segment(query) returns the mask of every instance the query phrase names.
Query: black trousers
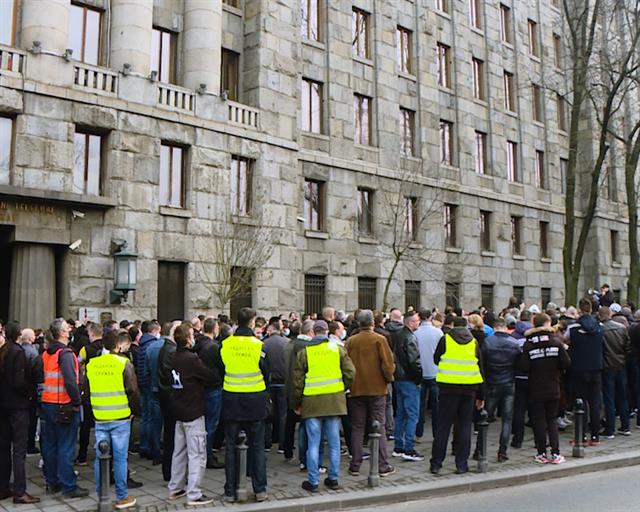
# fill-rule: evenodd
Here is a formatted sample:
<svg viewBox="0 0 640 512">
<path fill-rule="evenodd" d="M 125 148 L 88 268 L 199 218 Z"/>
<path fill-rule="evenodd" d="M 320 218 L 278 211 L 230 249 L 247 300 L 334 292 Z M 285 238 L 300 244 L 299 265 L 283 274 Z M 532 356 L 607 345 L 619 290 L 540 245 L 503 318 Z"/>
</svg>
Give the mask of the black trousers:
<svg viewBox="0 0 640 512">
<path fill-rule="evenodd" d="M 273 443 L 278 443 L 278 449 L 284 449 L 285 426 L 287 415 L 287 403 L 284 385 L 270 385 L 269 392 L 272 403 L 272 413 L 271 417 L 266 424 L 265 433 L 265 447 L 270 448 Z"/>
<path fill-rule="evenodd" d="M 559 400 L 551 400 L 542 402 L 531 402 L 529 405 L 534 434 L 535 442 L 538 454 L 546 454 L 546 433 L 548 430 L 549 440 L 549 444 L 551 448 L 551 454 L 559 454 L 559 438 L 557 420 L 556 422 Z"/>
<path fill-rule="evenodd" d="M 512 440 L 513 444 L 521 445 L 524 439 L 525 417 L 528 407 L 528 380 L 524 379 L 515 379 L 515 392 L 513 413 L 512 426 Z"/>
<path fill-rule="evenodd" d="M 27 451 L 29 420 L 29 409 L 24 409 L 0 410 L 0 493 L 8 493 L 11 473 L 13 468 L 13 496 L 23 496 L 26 492 L 26 476 L 25 463 Z"/>
<path fill-rule="evenodd" d="M 34 402 L 29 409 L 29 422 L 28 439 L 28 443 L 27 447 L 29 451 L 33 451 L 36 447 L 35 441 L 37 426 L 38 417 L 37 410 L 37 406 Z"/>
<path fill-rule="evenodd" d="M 597 437 L 601 426 L 602 388 L 602 371 L 597 371 L 579 372 L 577 371 L 572 373 L 575 396 L 577 398 L 582 398 L 589 409 L 589 426 L 592 437 Z M 587 432 L 586 425 L 586 414 L 585 416 L 585 427 L 584 431 Z"/>
<path fill-rule="evenodd" d="M 289 459 L 293 458 L 294 453 L 295 433 L 296 425 L 300 420 L 300 416 L 296 414 L 292 409 L 287 409 L 287 415 L 285 424 L 284 435 L 284 447 L 283 445 L 285 459 Z"/>
<path fill-rule="evenodd" d="M 91 430 L 94 426 L 93 413 L 90 405 L 83 403 L 82 407 L 83 409 L 83 420 L 80 425 L 79 432 L 79 440 L 77 457 L 78 461 L 86 462 L 87 460 L 88 448 L 90 440 L 90 436 Z"/>
<path fill-rule="evenodd" d="M 447 446 L 451 427 L 454 426 L 455 462 L 457 468 L 461 470 L 467 470 L 471 443 L 471 432 L 475 399 L 474 397 L 460 394 L 448 394 L 440 392 L 438 417 L 432 449 L 431 466 L 437 469 L 441 468 L 446 455 Z"/>
<path fill-rule="evenodd" d="M 170 481 L 171 477 L 172 455 L 173 457 L 176 420 L 169 394 L 160 392 L 159 399 L 163 422 L 163 438 L 162 461 L 162 467 L 163 477 L 166 482 Z"/>
</svg>

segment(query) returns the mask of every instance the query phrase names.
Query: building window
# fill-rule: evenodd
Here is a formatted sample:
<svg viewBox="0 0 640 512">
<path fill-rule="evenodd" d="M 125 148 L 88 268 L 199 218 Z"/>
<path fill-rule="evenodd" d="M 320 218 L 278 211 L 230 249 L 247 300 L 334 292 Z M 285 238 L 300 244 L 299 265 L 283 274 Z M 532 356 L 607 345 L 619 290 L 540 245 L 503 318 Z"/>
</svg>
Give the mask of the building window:
<svg viewBox="0 0 640 512">
<path fill-rule="evenodd" d="M 478 29 L 482 28 L 481 11 L 481 0 L 469 0 L 469 20 L 470 26 Z"/>
<path fill-rule="evenodd" d="M 440 132 L 440 160 L 442 164 L 451 166 L 453 163 L 453 123 L 444 120 L 440 120 L 439 130 Z"/>
<path fill-rule="evenodd" d="M 412 31 L 399 26 L 397 28 L 397 60 L 398 68 L 403 72 L 409 74 L 413 73 L 412 66 Z"/>
<path fill-rule="evenodd" d="M 460 283 L 446 282 L 445 285 L 445 306 L 450 307 L 456 309 L 460 309 Z"/>
<path fill-rule="evenodd" d="M 377 282 L 376 278 L 362 277 L 358 277 L 358 309 L 365 309 L 376 310 L 376 286 Z"/>
<path fill-rule="evenodd" d="M 486 160 L 487 152 L 487 135 L 484 133 L 479 131 L 475 131 L 474 159 L 475 168 L 475 172 L 482 175 L 486 174 L 487 164 Z"/>
<path fill-rule="evenodd" d="M 230 271 L 230 284 L 229 288 L 234 292 L 230 300 L 230 312 L 231 318 L 236 319 L 239 311 L 244 307 L 253 308 L 253 293 L 252 293 L 255 274 L 255 270 L 251 268 L 245 267 L 233 266 Z"/>
<path fill-rule="evenodd" d="M 502 42 L 510 44 L 512 43 L 511 28 L 511 9 L 507 6 L 503 4 L 500 4 L 500 26 L 501 38 Z"/>
<path fill-rule="evenodd" d="M 301 0 L 301 36 L 309 40 L 320 41 L 320 34 L 319 30 L 320 24 L 320 4 L 322 3 L 317 0 Z"/>
<path fill-rule="evenodd" d="M 324 227 L 324 182 L 309 180 L 305 180 L 304 189 L 304 207 L 305 229 L 313 231 L 322 231 Z"/>
<path fill-rule="evenodd" d="M 566 119 L 565 98 L 559 92 L 556 96 L 557 114 L 557 119 L 558 129 L 562 131 L 566 131 L 567 126 L 566 125 Z"/>
<path fill-rule="evenodd" d="M 238 101 L 239 97 L 239 67 L 240 55 L 233 51 L 223 48 L 221 55 L 221 92 L 226 91 L 228 99 L 232 101 Z"/>
<path fill-rule="evenodd" d="M 494 284 L 481 284 L 481 305 L 485 307 L 488 311 L 493 311 L 494 305 Z"/>
<path fill-rule="evenodd" d="M 371 98 L 358 94 L 354 94 L 355 127 L 354 142 L 361 145 L 371 145 Z"/>
<path fill-rule="evenodd" d="M 492 250 L 491 231 L 491 212 L 481 210 L 479 218 L 480 244 L 481 251 L 488 252 Z"/>
<path fill-rule="evenodd" d="M 560 158 L 559 162 L 560 174 L 561 186 L 561 190 L 563 194 L 566 193 L 566 189 L 567 183 L 566 184 L 567 176 L 567 172 L 568 160 L 564 158 Z"/>
<path fill-rule="evenodd" d="M 101 191 L 102 173 L 102 137 L 94 133 L 77 130 L 74 136 L 74 155 L 73 178 L 73 192 L 82 194 L 95 195 L 100 195 Z"/>
<path fill-rule="evenodd" d="M 415 197 L 404 197 L 404 210 L 403 229 L 404 239 L 415 241 L 417 236 L 416 229 L 417 231 L 418 217 L 418 199 Z"/>
<path fill-rule="evenodd" d="M 481 59 L 472 58 L 473 78 L 473 95 L 475 99 L 485 100 L 485 90 L 484 63 Z"/>
<path fill-rule="evenodd" d="M 370 26 L 370 14 L 354 7 L 352 17 L 352 39 L 353 55 L 361 58 L 368 59 L 370 58 L 369 42 Z"/>
<path fill-rule="evenodd" d="M 167 83 L 175 83 L 175 59 L 176 35 L 169 31 L 160 28 L 154 27 L 152 31 L 151 57 L 150 70 L 156 72 L 159 81 Z"/>
<path fill-rule="evenodd" d="M 511 235 L 512 255 L 522 255 L 522 246 L 521 225 L 522 221 L 521 217 L 515 216 L 511 216 Z"/>
<path fill-rule="evenodd" d="M 562 67 L 562 58 L 563 54 L 562 47 L 562 40 L 561 36 L 557 34 L 553 34 L 554 64 L 556 68 L 561 69 Z"/>
<path fill-rule="evenodd" d="M 414 156 L 414 135 L 415 113 L 409 109 L 400 108 L 401 140 L 401 154 L 407 157 L 411 157 Z"/>
<path fill-rule="evenodd" d="M 513 286 L 512 294 L 516 299 L 518 304 L 522 304 L 525 300 L 525 287 L 523 286 Z"/>
<path fill-rule="evenodd" d="M 613 202 L 618 202 L 618 197 L 617 176 L 616 169 L 615 165 L 609 164 L 606 169 L 606 182 L 608 194 L 608 198 Z"/>
<path fill-rule="evenodd" d="M 322 275 L 305 274 L 304 278 L 305 308 L 305 312 L 309 314 L 316 314 L 321 318 L 322 309 L 325 304 L 326 277 Z"/>
<path fill-rule="evenodd" d="M 180 208 L 184 207 L 184 149 L 185 148 L 167 143 L 162 143 L 160 155 L 160 205 Z"/>
<path fill-rule="evenodd" d="M 82 62 L 93 65 L 98 65 L 100 57 L 100 45 L 101 11 L 81 5 L 71 4 L 69 14 L 69 20 L 68 47 L 73 50 L 72 57 Z"/>
<path fill-rule="evenodd" d="M 17 12 L 16 5 L 16 0 L 4 0 L 0 2 L 0 43 L 9 46 L 15 46 L 15 38 L 16 16 Z"/>
<path fill-rule="evenodd" d="M 157 266 L 157 319 L 161 322 L 168 322 L 176 319 L 185 318 L 185 290 L 187 281 L 185 277 L 187 275 L 187 264 L 182 262 L 168 261 L 158 261 Z"/>
<path fill-rule="evenodd" d="M 453 248 L 457 247 L 457 205 L 445 204 L 444 207 L 444 221 L 445 243 L 445 247 Z"/>
<path fill-rule="evenodd" d="M 618 231 L 614 230 L 610 231 L 611 255 L 611 259 L 612 263 L 619 263 L 619 236 Z"/>
<path fill-rule="evenodd" d="M 240 156 L 232 155 L 231 162 L 230 187 L 231 207 L 232 215 L 246 216 L 250 215 L 252 202 L 252 181 L 253 169 L 252 160 Z"/>
<path fill-rule="evenodd" d="M 542 91 L 540 86 L 536 84 L 532 84 L 532 102 L 533 120 L 537 122 L 543 122 L 542 105 Z"/>
<path fill-rule="evenodd" d="M 318 82 L 303 78 L 301 94 L 302 98 L 302 130 L 307 132 L 322 133 L 322 84 Z"/>
<path fill-rule="evenodd" d="M 535 172 L 536 186 L 541 189 L 547 189 L 547 183 L 545 170 L 544 157 L 544 152 L 542 151 L 536 150 L 535 155 Z"/>
<path fill-rule="evenodd" d="M 223 3 L 228 5 L 232 7 L 239 8 L 240 6 L 240 0 L 223 0 Z"/>
<path fill-rule="evenodd" d="M 543 310 L 546 310 L 548 305 L 552 300 L 552 289 L 543 287 L 542 289 L 541 287 L 541 305 Z"/>
<path fill-rule="evenodd" d="M 530 56 L 539 57 L 538 32 L 537 22 L 530 19 L 528 21 L 528 38 Z"/>
<path fill-rule="evenodd" d="M 507 161 L 507 177 L 510 182 L 516 182 L 520 181 L 519 177 L 518 166 L 518 160 L 517 143 L 512 141 L 507 141 L 507 149 L 506 153 Z"/>
<path fill-rule="evenodd" d="M 504 105 L 506 110 L 512 112 L 516 112 L 516 99 L 514 81 L 514 77 L 512 73 L 505 71 L 503 76 L 504 90 Z"/>
<path fill-rule="evenodd" d="M 441 11 L 439 12 L 448 13 L 449 11 L 449 0 L 434 0 L 434 5 L 435 9 Z"/>
<path fill-rule="evenodd" d="M 359 233 L 368 236 L 373 236 L 373 197 L 374 193 L 372 190 L 363 188 L 358 188 L 357 193 L 358 191 L 358 227 Z"/>
<path fill-rule="evenodd" d="M 420 309 L 421 305 L 421 281 L 405 280 L 405 310 L 409 310 L 409 307 L 413 307 L 416 311 Z"/>
<path fill-rule="evenodd" d="M 441 43 L 438 43 L 436 49 L 437 78 L 438 85 L 443 87 L 450 88 L 451 84 L 450 63 L 450 47 Z"/>
<path fill-rule="evenodd" d="M 540 258 L 549 258 L 549 246 L 548 242 L 549 230 L 549 223 L 542 220 L 539 224 L 539 240 Z"/>
<path fill-rule="evenodd" d="M 14 123 L 12 118 L 4 117 L 0 117 L 0 177 L 8 175 L 11 168 L 13 149 L 13 127 Z"/>
</svg>

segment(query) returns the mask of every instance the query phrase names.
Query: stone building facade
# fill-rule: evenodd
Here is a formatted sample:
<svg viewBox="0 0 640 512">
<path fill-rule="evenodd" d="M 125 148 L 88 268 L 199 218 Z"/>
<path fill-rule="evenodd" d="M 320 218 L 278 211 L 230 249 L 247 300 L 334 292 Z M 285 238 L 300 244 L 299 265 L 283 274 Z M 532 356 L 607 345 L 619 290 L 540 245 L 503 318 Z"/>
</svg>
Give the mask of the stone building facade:
<svg viewBox="0 0 640 512">
<path fill-rule="evenodd" d="M 565 80 L 561 50 L 555 51 L 562 16 L 550 0 L 488 2 L 475 0 L 75 0 L 4 0 L 0 17 L 0 258 L 0 313 L 39 327 L 55 314 L 123 318 L 175 317 L 230 308 L 216 299 L 216 246 L 211 241 L 234 234 L 234 225 L 268 234 L 271 256 L 254 272 L 250 301 L 262 314 L 312 309 L 321 301 L 349 311 L 361 306 L 381 306 L 386 279 L 393 266 L 394 240 L 411 237 L 409 261 L 401 261 L 389 286 L 389 303 L 400 307 L 458 302 L 464 307 L 503 306 L 513 293 L 534 301 L 563 301 L 561 256 L 563 208 L 561 159 L 566 157 L 567 138 L 549 82 L 561 87 Z M 599 209 L 586 262 L 584 288 L 605 280 L 621 291 L 626 279 L 623 190 Z M 137 287 L 121 305 L 108 303 L 114 280 L 114 242 L 122 239 L 137 256 Z M 611 256 L 612 230 L 619 233 L 617 262 Z M 391 216 L 401 202 L 402 222 Z"/>
</svg>

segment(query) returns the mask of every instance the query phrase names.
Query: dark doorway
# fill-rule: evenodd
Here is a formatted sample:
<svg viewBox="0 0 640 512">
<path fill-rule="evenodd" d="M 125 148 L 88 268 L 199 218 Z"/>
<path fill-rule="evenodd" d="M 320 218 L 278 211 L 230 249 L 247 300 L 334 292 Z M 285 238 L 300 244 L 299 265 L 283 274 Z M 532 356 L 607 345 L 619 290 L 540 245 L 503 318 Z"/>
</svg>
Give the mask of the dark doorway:
<svg viewBox="0 0 640 512">
<path fill-rule="evenodd" d="M 254 274 L 254 271 L 246 267 L 233 267 L 231 270 L 230 283 L 231 290 L 234 290 L 230 302 L 230 313 L 232 321 L 237 321 L 237 315 L 240 309 L 245 307 L 252 308 L 253 301 L 252 298 L 252 286 Z"/>
<path fill-rule="evenodd" d="M 161 323 L 174 320 L 185 320 L 185 274 L 186 264 L 181 262 L 176 262 L 158 261 L 158 287 L 157 310 L 157 318 Z"/>
<path fill-rule="evenodd" d="M 0 226 L 0 319 L 5 321 L 9 320 L 8 316 L 9 312 L 9 303 L 10 285 L 12 262 L 12 249 L 9 242 L 13 227 L 5 226 Z"/>
</svg>

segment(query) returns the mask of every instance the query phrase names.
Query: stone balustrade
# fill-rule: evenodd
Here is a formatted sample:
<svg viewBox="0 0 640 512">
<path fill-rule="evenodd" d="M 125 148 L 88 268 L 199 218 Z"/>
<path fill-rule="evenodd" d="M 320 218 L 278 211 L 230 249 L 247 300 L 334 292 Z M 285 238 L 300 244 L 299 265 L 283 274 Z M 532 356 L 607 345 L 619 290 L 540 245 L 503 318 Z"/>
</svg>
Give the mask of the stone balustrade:
<svg viewBox="0 0 640 512">
<path fill-rule="evenodd" d="M 100 93 L 112 96 L 117 96 L 118 88 L 118 74 L 108 69 L 77 62 L 74 65 L 74 86 L 87 91 Z"/>
<path fill-rule="evenodd" d="M 228 121 L 235 124 L 254 129 L 259 129 L 259 109 L 254 108 L 246 105 L 230 101 L 228 101 Z"/>
<path fill-rule="evenodd" d="M 22 75 L 24 67 L 24 63 L 26 55 L 24 51 L 11 47 L 3 45 L 0 45 L 0 74 Z"/>
<path fill-rule="evenodd" d="M 193 91 L 177 86 L 165 83 L 158 83 L 158 105 L 164 108 L 193 113 L 195 112 L 195 94 Z"/>
</svg>

